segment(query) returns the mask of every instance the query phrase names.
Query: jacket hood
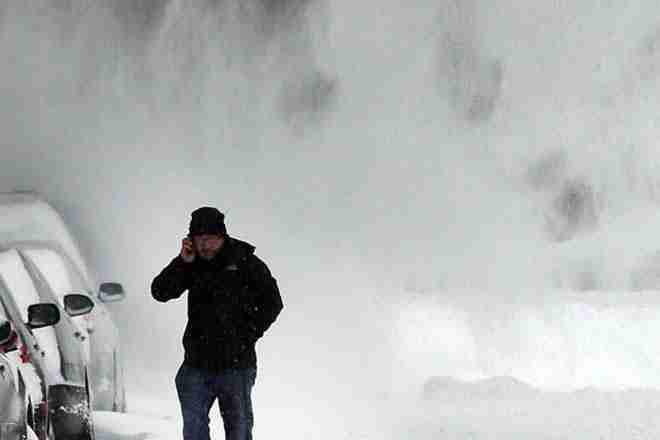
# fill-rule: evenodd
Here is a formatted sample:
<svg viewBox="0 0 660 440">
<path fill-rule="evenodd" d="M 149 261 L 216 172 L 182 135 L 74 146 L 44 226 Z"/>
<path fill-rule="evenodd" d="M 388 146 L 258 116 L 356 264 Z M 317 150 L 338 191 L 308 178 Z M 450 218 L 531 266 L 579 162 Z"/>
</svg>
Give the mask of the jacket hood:
<svg viewBox="0 0 660 440">
<path fill-rule="evenodd" d="M 237 258 L 245 257 L 253 254 L 256 248 L 255 246 L 245 241 L 229 236 L 227 236 L 227 241 L 224 245 L 228 245 L 229 249 L 231 255 Z"/>
</svg>

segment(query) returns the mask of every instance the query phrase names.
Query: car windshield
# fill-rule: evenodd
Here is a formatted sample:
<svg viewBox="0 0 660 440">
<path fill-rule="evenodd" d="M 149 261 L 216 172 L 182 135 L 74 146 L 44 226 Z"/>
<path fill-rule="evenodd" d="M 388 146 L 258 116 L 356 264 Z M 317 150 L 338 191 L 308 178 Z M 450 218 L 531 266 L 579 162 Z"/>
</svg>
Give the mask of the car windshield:
<svg viewBox="0 0 660 440">
<path fill-rule="evenodd" d="M 21 253 L 35 265 L 44 276 L 50 287 L 61 302 L 64 296 L 71 293 L 76 293 L 89 292 L 89 290 L 78 272 L 68 259 L 53 249 L 52 248 L 25 248 L 21 249 Z"/>
</svg>

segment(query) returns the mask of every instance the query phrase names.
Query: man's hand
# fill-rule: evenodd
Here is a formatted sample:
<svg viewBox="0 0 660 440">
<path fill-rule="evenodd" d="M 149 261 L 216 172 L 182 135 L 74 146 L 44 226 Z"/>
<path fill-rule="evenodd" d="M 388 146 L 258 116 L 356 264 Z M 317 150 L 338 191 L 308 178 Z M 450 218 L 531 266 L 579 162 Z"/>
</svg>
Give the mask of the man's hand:
<svg viewBox="0 0 660 440">
<path fill-rule="evenodd" d="M 195 258 L 195 254 L 192 240 L 187 237 L 182 240 L 182 248 L 180 254 L 185 263 L 189 263 L 193 262 Z"/>
<path fill-rule="evenodd" d="M 182 240 L 182 244 L 180 254 L 173 258 L 170 262 L 153 280 L 151 286 L 151 293 L 153 298 L 160 302 L 164 302 L 178 298 L 191 286 L 191 277 L 192 267 L 188 265 L 195 259 L 194 247 L 192 241 L 186 237 Z"/>
</svg>

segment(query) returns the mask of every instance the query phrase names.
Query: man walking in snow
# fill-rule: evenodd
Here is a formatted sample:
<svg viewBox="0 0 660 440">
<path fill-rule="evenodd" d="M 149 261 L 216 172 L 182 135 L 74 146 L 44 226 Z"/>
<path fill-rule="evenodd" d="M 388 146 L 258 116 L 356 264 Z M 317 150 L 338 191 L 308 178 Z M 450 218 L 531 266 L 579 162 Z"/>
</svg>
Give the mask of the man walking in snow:
<svg viewBox="0 0 660 440">
<path fill-rule="evenodd" d="M 182 240 L 181 252 L 152 281 L 151 294 L 159 303 L 180 297 L 184 291 L 188 290 L 188 321 L 183 338 L 185 358 L 176 375 L 175 382 L 183 417 L 183 440 L 209 440 L 209 410 L 217 397 L 227 440 L 251 440 L 253 423 L 251 392 L 256 378 L 257 366 L 255 343 L 277 318 L 283 306 L 276 280 L 264 262 L 254 254 L 255 246 L 229 236 L 224 223 L 224 214 L 215 208 L 206 206 L 192 211 L 188 236 Z"/>
</svg>

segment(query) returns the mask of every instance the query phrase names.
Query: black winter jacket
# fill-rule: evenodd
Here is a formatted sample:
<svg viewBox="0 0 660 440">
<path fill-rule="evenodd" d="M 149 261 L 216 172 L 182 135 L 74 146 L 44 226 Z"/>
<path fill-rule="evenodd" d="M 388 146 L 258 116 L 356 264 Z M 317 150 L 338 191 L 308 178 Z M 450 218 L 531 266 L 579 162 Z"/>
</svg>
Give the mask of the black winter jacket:
<svg viewBox="0 0 660 440">
<path fill-rule="evenodd" d="M 151 292 L 154 299 L 163 302 L 179 297 L 188 289 L 188 321 L 183 338 L 185 353 L 185 363 L 191 366 L 218 372 L 230 368 L 241 368 L 256 367 L 255 343 L 273 323 L 283 307 L 282 301 L 276 280 L 264 262 L 254 254 L 255 246 L 227 235 L 226 240 L 218 254 L 211 260 L 207 261 L 198 257 L 191 263 L 185 263 L 179 254 L 152 281 Z"/>
</svg>

